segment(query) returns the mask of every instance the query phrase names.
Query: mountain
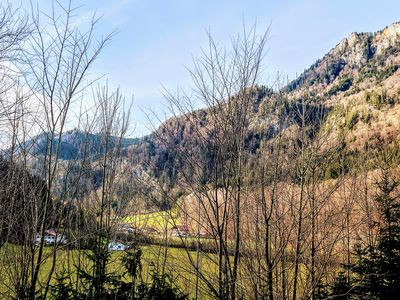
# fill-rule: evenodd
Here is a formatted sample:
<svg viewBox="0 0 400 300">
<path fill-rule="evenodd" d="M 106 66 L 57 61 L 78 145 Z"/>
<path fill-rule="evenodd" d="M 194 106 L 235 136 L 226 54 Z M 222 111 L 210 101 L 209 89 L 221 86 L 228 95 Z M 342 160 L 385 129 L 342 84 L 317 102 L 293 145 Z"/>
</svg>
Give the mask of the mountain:
<svg viewBox="0 0 400 300">
<path fill-rule="evenodd" d="M 298 112 L 307 112 L 306 123 L 317 131 L 329 124 L 336 124 L 330 135 L 329 140 L 340 140 L 347 156 L 357 156 L 368 144 L 368 149 L 372 149 L 393 143 L 400 139 L 400 23 L 394 23 L 380 31 L 373 33 L 353 33 L 341 41 L 325 55 L 277 92 L 264 86 L 260 86 L 248 91 L 253 99 L 252 109 L 249 113 L 250 128 L 245 139 L 245 146 L 250 158 L 256 155 L 261 143 L 271 141 L 279 134 L 286 131 L 296 132 L 295 127 L 301 125 L 298 116 Z M 212 134 L 212 126 L 209 119 L 210 110 L 200 109 L 167 120 L 156 130 L 149 135 L 139 139 L 124 138 L 121 142 L 126 159 L 133 168 L 138 167 L 153 178 L 162 178 L 162 182 L 174 186 L 183 170 L 189 168 L 187 161 L 180 156 L 181 153 L 201 157 L 204 164 L 211 164 L 215 157 L 207 143 L 208 135 Z M 63 134 L 61 139 L 60 158 L 64 160 L 74 159 L 81 155 L 85 144 L 93 158 L 103 151 L 100 134 L 72 130 Z M 48 133 L 43 133 L 29 141 L 27 145 L 32 155 L 44 155 Z M 109 144 L 114 145 L 118 138 L 113 136 Z M 293 121 L 290 125 L 281 121 L 289 118 Z M 208 180 L 205 173 L 204 181 Z M 57 145 L 58 137 L 54 139 Z M 201 132 L 202 139 L 198 139 Z"/>
<path fill-rule="evenodd" d="M 370 149 L 400 140 L 400 23 L 395 23 L 375 33 L 353 33 L 328 52 L 323 58 L 318 60 L 297 78 L 278 91 L 273 91 L 261 85 L 251 92 L 254 99 L 254 106 L 250 116 L 251 128 L 245 140 L 245 147 L 250 154 L 257 152 L 261 142 L 271 140 L 279 133 L 288 129 L 279 121 L 290 116 L 296 121 L 296 114 L 300 111 L 307 111 L 309 115 L 305 118 L 309 124 L 324 128 L 321 119 L 326 123 L 336 124 L 334 129 L 330 134 L 330 140 L 340 139 L 347 152 L 354 156 L 365 148 L 366 143 Z M 209 148 L 196 137 L 196 131 L 208 132 L 208 109 L 202 109 L 186 115 L 169 119 L 154 132 L 137 143 L 128 147 L 132 164 L 142 165 L 149 173 L 158 178 L 162 177 L 172 184 L 177 180 L 181 169 L 186 167 L 185 161 L 177 156 L 177 150 L 199 156 L 209 156 L 210 162 L 213 158 Z"/>
<path fill-rule="evenodd" d="M 88 151 L 89 155 L 94 158 L 103 152 L 102 134 L 84 132 L 79 130 L 74 129 L 74 130 L 67 131 L 60 136 L 56 135 L 54 137 L 53 154 L 54 154 L 61 139 L 59 156 L 61 160 L 68 160 L 75 159 L 83 154 L 83 151 Z M 23 148 L 25 149 L 29 149 L 30 154 L 36 156 L 41 156 L 45 154 L 48 146 L 48 142 L 50 134 L 44 132 L 26 142 Z M 140 139 L 134 138 L 123 138 L 120 142 L 123 149 L 138 143 Z M 113 147 L 118 142 L 119 138 L 117 137 L 111 137 L 110 142 L 110 146 Z"/>
<path fill-rule="evenodd" d="M 288 92 L 294 96 L 298 95 L 308 89 L 311 94 L 315 97 L 321 97 L 322 100 L 348 90 L 365 87 L 362 82 L 373 84 L 378 84 L 394 74 L 397 70 L 399 66 L 399 45 L 400 23 L 395 23 L 376 33 L 353 33 L 348 37 L 344 39 L 321 59 L 316 61 L 311 67 L 307 69 L 296 79 L 289 84 L 286 88 Z"/>
<path fill-rule="evenodd" d="M 373 147 L 394 142 L 400 138 L 400 70 L 400 23 L 395 23 L 375 33 L 353 33 L 342 41 L 322 58 L 306 70 L 286 87 L 287 96 L 289 100 L 295 100 L 306 96 L 311 101 L 328 106 L 333 110 L 329 121 L 335 121 L 340 124 L 335 135 L 344 134 L 346 143 L 350 148 L 360 150 L 367 144 Z"/>
</svg>

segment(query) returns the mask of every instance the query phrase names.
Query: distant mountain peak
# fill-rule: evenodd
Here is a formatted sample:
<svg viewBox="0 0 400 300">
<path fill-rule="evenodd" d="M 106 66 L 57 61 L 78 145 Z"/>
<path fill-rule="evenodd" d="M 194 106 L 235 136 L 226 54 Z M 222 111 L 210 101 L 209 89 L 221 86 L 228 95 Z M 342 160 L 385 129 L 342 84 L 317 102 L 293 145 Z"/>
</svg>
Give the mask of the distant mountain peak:
<svg viewBox="0 0 400 300">
<path fill-rule="evenodd" d="M 321 90 L 332 84 L 337 84 L 336 78 L 355 78 L 362 81 L 367 73 L 372 74 L 379 74 L 379 72 L 386 72 L 385 69 L 400 65 L 400 23 L 398 22 L 390 25 L 381 30 L 374 33 L 363 33 L 353 32 L 347 37 L 343 39 L 322 58 L 316 61 L 311 67 L 307 69 L 297 78 L 288 85 L 287 90 L 297 95 L 310 90 Z"/>
<path fill-rule="evenodd" d="M 396 22 L 375 33 L 367 32 L 353 32 L 347 37 L 340 41 L 338 45 L 329 51 L 326 56 L 341 56 L 345 59 L 347 58 L 349 63 L 358 63 L 363 62 L 363 58 L 366 60 L 371 59 L 375 55 L 382 55 L 387 48 L 398 45 L 400 41 L 400 22 Z M 353 60 L 349 59 L 349 54 L 354 53 Z M 366 50 L 370 52 L 364 57 L 363 55 Z"/>
</svg>

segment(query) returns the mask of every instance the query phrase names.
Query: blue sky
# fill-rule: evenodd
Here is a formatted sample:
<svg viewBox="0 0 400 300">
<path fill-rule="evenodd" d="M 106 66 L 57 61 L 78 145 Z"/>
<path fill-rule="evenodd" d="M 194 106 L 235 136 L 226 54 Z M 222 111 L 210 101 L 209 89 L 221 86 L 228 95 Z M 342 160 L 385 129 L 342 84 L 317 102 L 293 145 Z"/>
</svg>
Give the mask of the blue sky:
<svg viewBox="0 0 400 300">
<path fill-rule="evenodd" d="M 162 86 L 172 89 L 190 87 L 190 77 L 186 69 L 191 67 L 192 56 L 198 55 L 201 47 L 206 46 L 207 41 L 205 31 L 209 29 L 220 43 L 228 45 L 231 36 L 240 32 L 243 24 L 252 25 L 255 21 L 260 32 L 271 25 L 261 84 L 269 84 L 278 71 L 292 79 L 331 49 L 342 39 L 352 32 L 371 32 L 379 30 L 385 26 L 400 20 L 400 0 L 301 0 L 296 1 L 270 0 L 131 0 L 73 0 L 73 5 L 80 7 L 77 13 L 83 23 L 95 12 L 103 17 L 98 27 L 98 34 L 105 34 L 114 30 L 119 30 L 112 42 L 103 53 L 92 70 L 93 74 L 105 74 L 113 87 L 119 86 L 128 97 L 134 93 L 133 119 L 137 123 L 135 135 L 142 135 L 149 132 L 146 128 L 147 120 L 141 109 L 146 108 L 162 111 L 165 103 L 161 94 Z M 35 0 L 43 10 L 48 9 L 50 0 Z M 23 6 L 29 7 L 30 0 L 20 0 Z"/>
</svg>

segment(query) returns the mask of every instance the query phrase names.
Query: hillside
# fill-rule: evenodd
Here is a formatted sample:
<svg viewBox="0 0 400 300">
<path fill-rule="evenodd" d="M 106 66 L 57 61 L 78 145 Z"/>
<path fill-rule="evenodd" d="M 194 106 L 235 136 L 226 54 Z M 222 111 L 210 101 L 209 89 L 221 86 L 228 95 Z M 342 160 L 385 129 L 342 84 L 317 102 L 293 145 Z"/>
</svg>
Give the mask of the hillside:
<svg viewBox="0 0 400 300">
<path fill-rule="evenodd" d="M 399 118 L 400 114 L 400 74 L 399 70 L 400 62 L 400 23 L 395 23 L 376 33 L 354 33 L 344 39 L 324 57 L 302 73 L 299 77 L 288 85 L 286 89 L 288 98 L 293 100 L 305 97 L 310 101 L 321 103 L 333 109 L 330 121 L 334 121 L 339 125 L 335 134 L 336 138 L 344 132 L 346 144 L 351 148 L 361 150 L 365 147 L 366 143 L 370 146 L 374 147 L 398 140 L 400 132 Z"/>
<path fill-rule="evenodd" d="M 376 33 L 353 33 L 342 41 L 297 78 L 278 91 L 260 86 L 254 91 L 250 91 L 254 99 L 254 105 L 249 117 L 251 129 L 245 140 L 245 146 L 250 156 L 256 154 L 261 142 L 271 140 L 280 133 L 293 127 L 300 126 L 299 113 L 306 112 L 306 123 L 317 131 L 329 124 L 334 128 L 330 134 L 330 140 L 341 140 L 349 153 L 362 151 L 367 144 L 369 149 L 398 140 L 400 132 L 400 41 L 400 23 L 395 23 Z M 204 142 L 210 129 L 206 108 L 193 113 L 169 119 L 154 132 L 140 141 L 137 145 L 129 146 L 132 163 L 142 165 L 149 173 L 158 178 L 162 177 L 172 184 L 178 179 L 180 171 L 185 168 L 185 160 L 178 157 L 178 151 L 213 159 L 210 150 Z M 283 119 L 291 121 L 283 124 Z M 197 133 L 202 132 L 201 138 Z"/>
<path fill-rule="evenodd" d="M 65 132 L 61 136 L 55 135 L 54 137 L 52 153 L 54 156 L 59 143 L 61 143 L 59 156 L 61 160 L 72 160 L 82 156 L 85 149 L 91 153 L 91 157 L 94 158 L 103 152 L 102 134 L 86 132 L 74 129 Z M 31 155 L 38 156 L 42 156 L 46 154 L 49 138 L 49 133 L 42 133 L 32 138 L 25 143 L 22 148 L 27 149 Z M 124 138 L 120 141 L 122 149 L 138 143 L 139 139 L 129 138 Z M 111 137 L 110 146 L 112 147 L 118 142 L 118 137 Z"/>
</svg>

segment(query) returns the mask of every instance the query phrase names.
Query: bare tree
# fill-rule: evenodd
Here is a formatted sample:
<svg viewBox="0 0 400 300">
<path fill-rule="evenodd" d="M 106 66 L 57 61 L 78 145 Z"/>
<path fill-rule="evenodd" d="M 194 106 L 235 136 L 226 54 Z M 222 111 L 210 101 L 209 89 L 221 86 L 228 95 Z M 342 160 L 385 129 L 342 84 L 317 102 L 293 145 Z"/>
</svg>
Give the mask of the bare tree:
<svg viewBox="0 0 400 300">
<path fill-rule="evenodd" d="M 46 298 L 52 277 L 56 268 L 57 254 L 55 246 L 50 255 L 44 255 L 44 238 L 40 239 L 39 244 L 35 245 L 36 233 L 43 238 L 47 229 L 51 226 L 54 195 L 57 188 L 57 179 L 60 169 L 60 150 L 66 126 L 72 120 L 71 109 L 78 98 L 92 82 L 88 78 L 88 71 L 102 50 L 110 40 L 111 34 L 95 41 L 95 28 L 98 21 L 94 16 L 85 32 L 80 31 L 73 22 L 73 15 L 75 10 L 70 1 L 66 7 L 57 2 L 53 2 L 52 11 L 47 15 L 38 11 L 32 13 L 32 32 L 18 61 L 18 67 L 22 70 L 23 80 L 21 80 L 24 89 L 29 89 L 27 102 L 29 106 L 37 108 L 40 114 L 32 117 L 30 129 L 16 134 L 25 134 L 24 142 L 20 143 L 18 151 L 25 155 L 25 167 L 32 163 L 27 160 L 29 149 L 35 143 L 44 146 L 44 152 L 39 161 L 40 167 L 36 165 L 35 172 L 44 182 L 45 196 L 38 206 L 38 195 L 24 195 L 25 199 L 32 199 L 32 210 L 26 210 L 33 215 L 24 221 L 28 229 L 25 239 L 26 246 L 21 249 L 25 258 L 16 259 L 15 274 L 21 274 L 24 279 L 18 280 L 22 283 L 14 293 L 20 298 L 26 297 L 33 299 L 43 286 L 43 297 Z M 4 51 L 18 46 L 17 42 L 25 32 L 21 30 L 13 35 L 5 35 L 5 39 L 10 42 L 10 47 L 4 47 Z M 44 262 L 49 260 L 51 267 L 44 282 L 39 282 L 39 275 Z M 5 33 L 9 27 L 13 29 L 14 24 L 8 15 L 3 18 Z M 27 143 L 35 129 L 43 139 Z M 25 19 L 21 19 L 20 23 L 15 23 L 16 29 L 18 24 L 26 24 Z"/>
<path fill-rule="evenodd" d="M 247 171 L 245 167 L 247 160 L 245 148 L 245 140 L 249 132 L 250 118 L 253 108 L 257 80 L 259 76 L 268 31 L 258 38 L 255 27 L 248 31 L 244 29 L 242 34 L 232 40 L 232 47 L 228 49 L 221 48 L 210 34 L 208 49 L 203 51 L 203 56 L 194 60 L 194 68 L 191 72 L 194 85 L 195 100 L 185 93 L 177 94 L 167 93 L 166 97 L 170 105 L 171 111 L 175 116 L 180 116 L 190 129 L 198 145 L 195 149 L 181 148 L 175 146 L 176 161 L 185 161 L 186 166 L 179 178 L 181 186 L 196 199 L 191 207 L 201 219 L 192 219 L 211 234 L 218 254 L 214 262 L 218 270 L 216 278 L 206 275 L 207 271 L 200 268 L 198 259 L 194 259 L 188 252 L 188 258 L 196 273 L 196 278 L 200 279 L 216 298 L 223 299 L 235 299 L 239 294 L 238 280 L 242 247 L 242 212 L 245 205 L 247 190 L 245 183 Z M 180 125 L 178 120 L 178 124 L 164 123 L 156 134 L 161 143 L 168 145 L 172 143 Z M 205 110 L 193 112 L 194 103 L 201 103 Z"/>
<path fill-rule="evenodd" d="M 2 83 L 0 87 L 0 126 L 2 135 L 8 132 L 10 118 L 17 118 L 20 116 L 17 111 L 17 107 L 21 101 L 21 97 L 15 97 L 14 94 L 15 90 L 19 90 L 18 85 L 18 80 L 21 75 L 18 69 L 18 61 L 22 53 L 24 44 L 31 33 L 31 29 L 28 17 L 21 9 L 13 7 L 11 3 L 0 4 L 0 78 Z M 5 136 L 3 139 L 12 139 L 12 137 Z"/>
</svg>

